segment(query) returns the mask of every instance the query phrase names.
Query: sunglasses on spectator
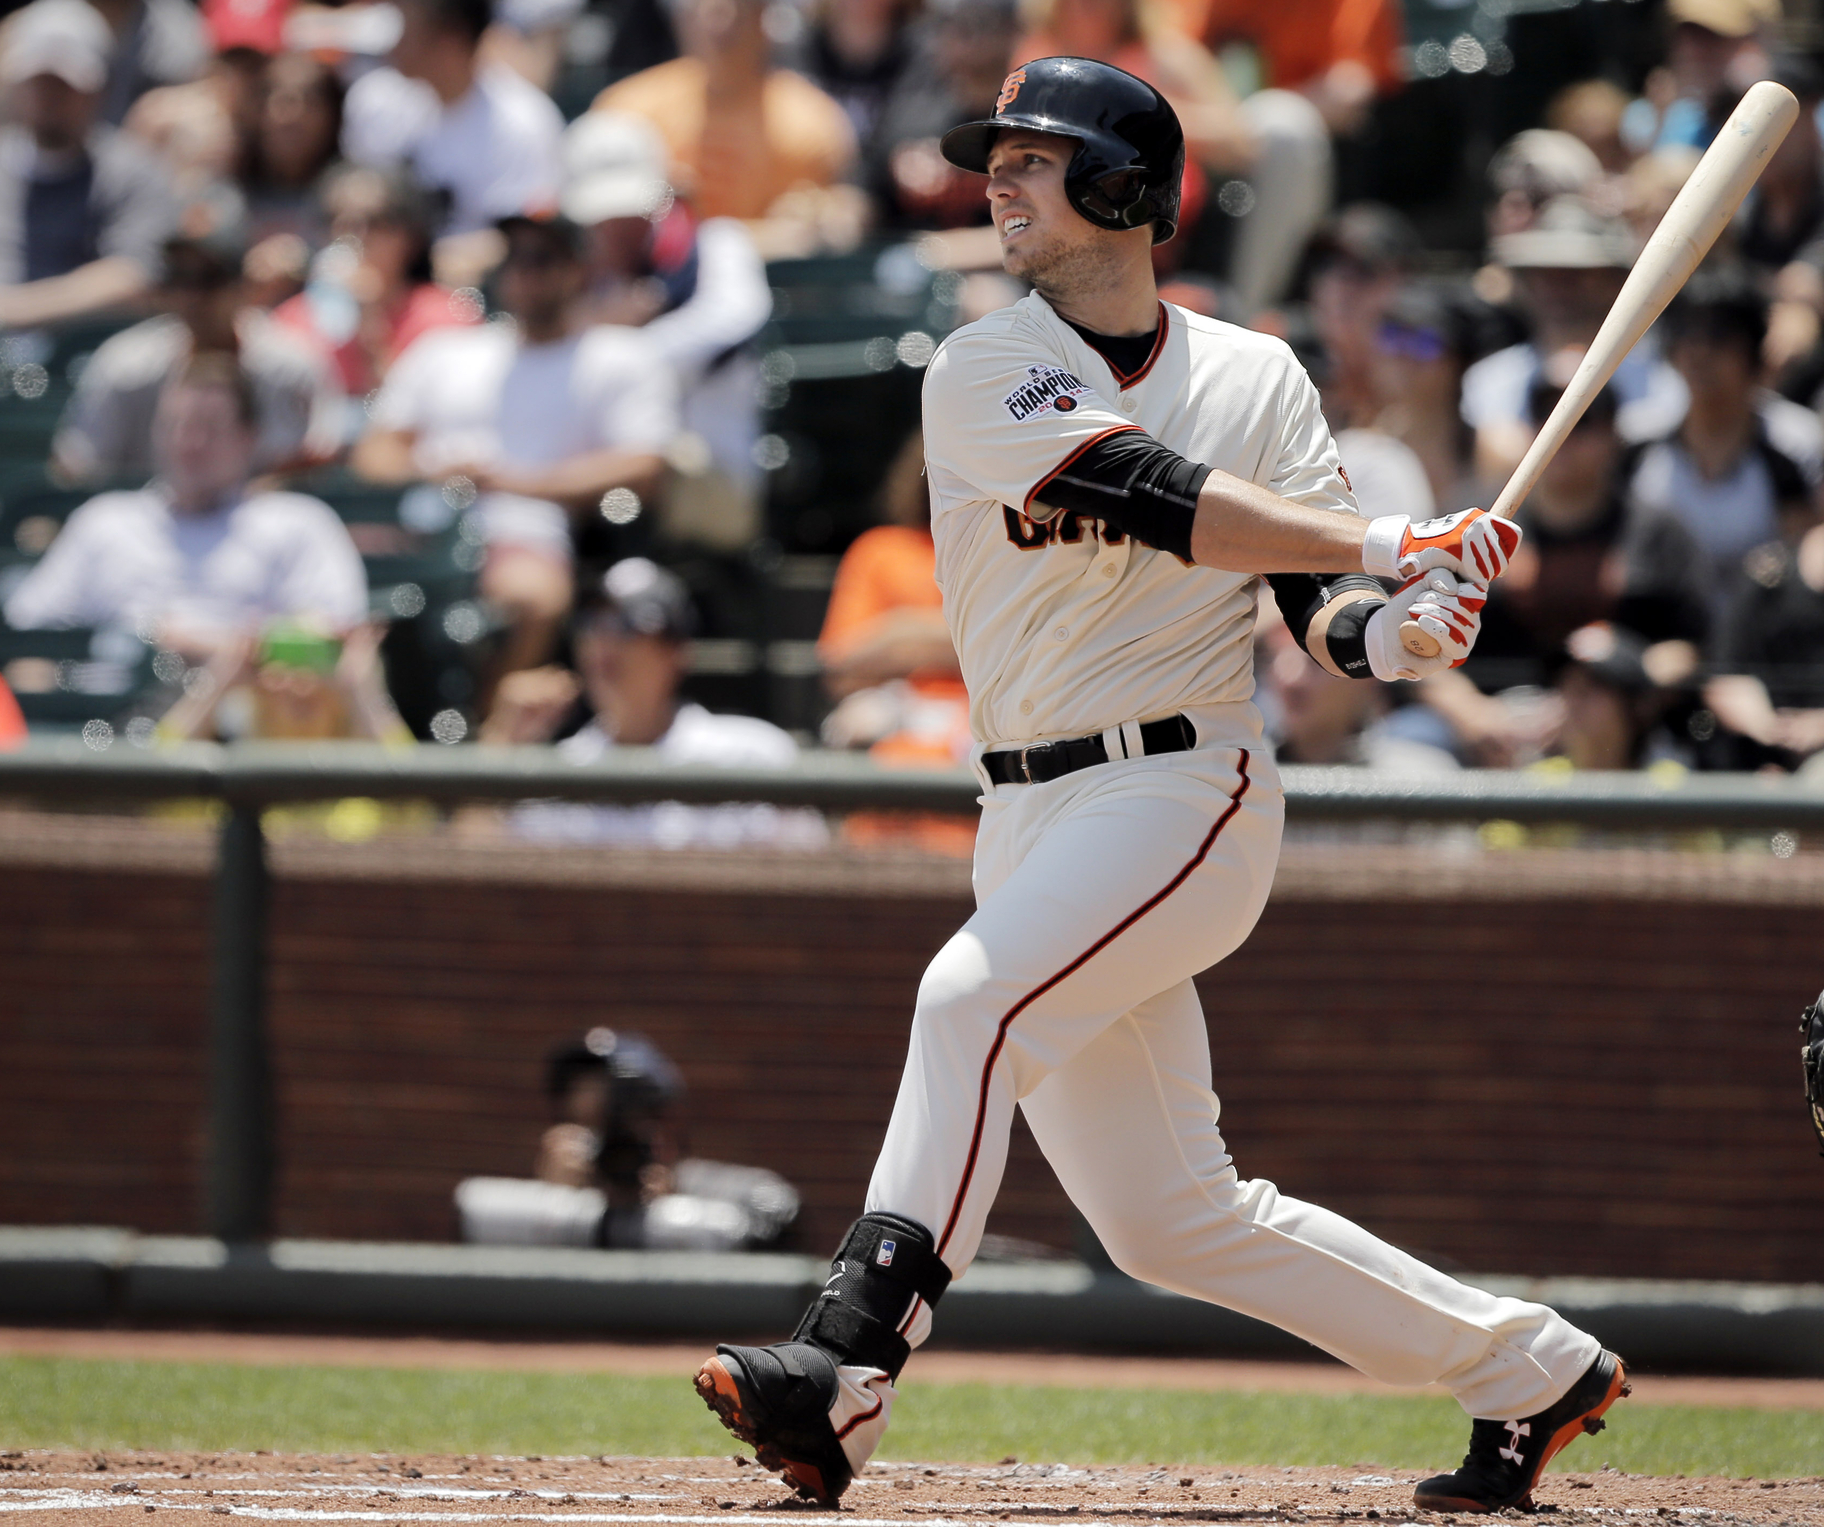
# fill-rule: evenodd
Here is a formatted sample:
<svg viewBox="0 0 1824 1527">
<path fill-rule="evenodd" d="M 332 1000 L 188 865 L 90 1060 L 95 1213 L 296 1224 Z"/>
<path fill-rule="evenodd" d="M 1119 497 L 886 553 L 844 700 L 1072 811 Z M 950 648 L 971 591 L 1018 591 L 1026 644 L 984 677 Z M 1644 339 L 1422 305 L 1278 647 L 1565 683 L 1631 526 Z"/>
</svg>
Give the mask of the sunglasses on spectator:
<svg viewBox="0 0 1824 1527">
<path fill-rule="evenodd" d="M 1377 347 L 1385 353 L 1418 362 L 1428 363 L 1438 361 L 1446 355 L 1448 348 L 1442 336 L 1436 332 L 1393 323 L 1384 323 L 1377 334 Z"/>
</svg>

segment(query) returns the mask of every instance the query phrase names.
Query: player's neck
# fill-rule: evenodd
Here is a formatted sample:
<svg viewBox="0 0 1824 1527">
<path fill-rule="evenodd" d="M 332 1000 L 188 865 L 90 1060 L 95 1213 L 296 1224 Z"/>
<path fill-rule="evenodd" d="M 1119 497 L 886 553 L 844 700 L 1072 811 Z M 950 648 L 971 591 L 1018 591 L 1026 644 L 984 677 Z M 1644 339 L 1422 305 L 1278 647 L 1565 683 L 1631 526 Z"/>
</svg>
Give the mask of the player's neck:
<svg viewBox="0 0 1824 1527">
<path fill-rule="evenodd" d="M 1061 317 L 1096 334 L 1112 337 L 1136 337 L 1154 332 L 1159 323 L 1159 302 L 1148 250 L 1141 259 L 1124 263 L 1104 279 L 1087 278 L 1056 290 L 1035 282 L 1038 291 Z"/>
</svg>

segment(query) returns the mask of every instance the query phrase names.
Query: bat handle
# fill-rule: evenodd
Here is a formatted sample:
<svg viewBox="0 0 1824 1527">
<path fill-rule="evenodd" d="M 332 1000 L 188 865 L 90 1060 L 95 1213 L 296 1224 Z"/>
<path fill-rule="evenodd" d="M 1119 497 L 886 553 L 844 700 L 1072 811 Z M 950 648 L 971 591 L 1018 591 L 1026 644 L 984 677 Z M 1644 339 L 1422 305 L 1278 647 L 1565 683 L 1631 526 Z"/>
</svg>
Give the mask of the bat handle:
<svg viewBox="0 0 1824 1527">
<path fill-rule="evenodd" d="M 1407 652 L 1420 659 L 1431 659 L 1437 657 L 1441 650 L 1441 644 L 1416 621 L 1409 620 L 1402 623 L 1399 629 L 1400 643 Z"/>
</svg>

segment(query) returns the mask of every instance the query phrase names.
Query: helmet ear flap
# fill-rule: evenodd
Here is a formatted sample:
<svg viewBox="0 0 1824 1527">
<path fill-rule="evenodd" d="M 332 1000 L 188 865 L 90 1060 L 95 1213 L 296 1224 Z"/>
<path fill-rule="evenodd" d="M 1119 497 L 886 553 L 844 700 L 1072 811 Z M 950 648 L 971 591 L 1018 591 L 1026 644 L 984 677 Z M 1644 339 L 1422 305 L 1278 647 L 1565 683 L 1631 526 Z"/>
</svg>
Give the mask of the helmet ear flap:
<svg viewBox="0 0 1824 1527">
<path fill-rule="evenodd" d="M 1127 229 L 1139 227 L 1153 220 L 1155 214 L 1148 191 L 1146 172 L 1135 167 L 1111 172 L 1082 185 L 1078 197 L 1080 208 L 1100 225 L 1112 229 Z"/>
</svg>

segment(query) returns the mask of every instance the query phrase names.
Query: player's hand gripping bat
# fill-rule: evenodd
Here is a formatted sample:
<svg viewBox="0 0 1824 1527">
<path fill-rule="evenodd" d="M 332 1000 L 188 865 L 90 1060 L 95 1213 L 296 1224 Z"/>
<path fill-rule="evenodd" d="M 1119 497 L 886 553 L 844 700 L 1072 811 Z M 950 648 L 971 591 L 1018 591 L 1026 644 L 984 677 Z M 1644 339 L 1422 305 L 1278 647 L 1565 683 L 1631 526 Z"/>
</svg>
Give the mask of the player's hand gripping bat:
<svg viewBox="0 0 1824 1527">
<path fill-rule="evenodd" d="M 1646 243 L 1600 329 L 1554 409 L 1492 507 L 1492 515 L 1509 518 L 1531 492 L 1547 465 L 1621 362 L 1683 286 L 1726 225 L 1798 116 L 1799 104 L 1791 91 L 1771 81 L 1760 81 L 1745 94 Z M 1400 626 L 1401 644 L 1416 657 L 1433 658 L 1440 650 L 1437 640 L 1413 621 Z"/>
</svg>

